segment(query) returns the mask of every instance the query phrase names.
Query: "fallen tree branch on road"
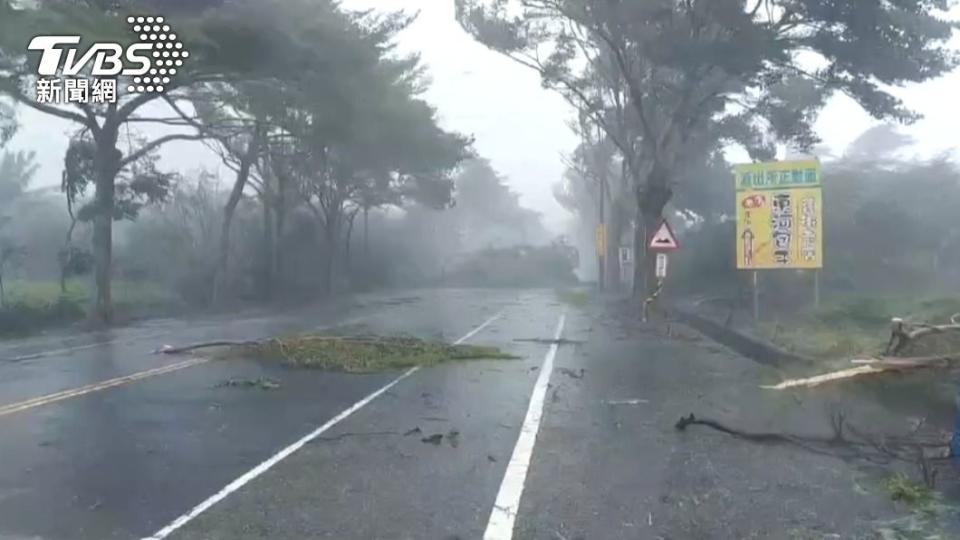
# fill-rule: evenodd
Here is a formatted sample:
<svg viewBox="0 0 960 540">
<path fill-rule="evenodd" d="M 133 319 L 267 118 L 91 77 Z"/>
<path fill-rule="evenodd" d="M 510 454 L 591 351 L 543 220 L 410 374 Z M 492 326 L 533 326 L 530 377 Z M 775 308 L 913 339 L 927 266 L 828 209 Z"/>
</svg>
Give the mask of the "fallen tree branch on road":
<svg viewBox="0 0 960 540">
<path fill-rule="evenodd" d="M 950 319 L 951 323 L 943 325 L 933 325 L 925 323 L 910 323 L 901 318 L 894 318 L 891 322 L 891 336 L 886 349 L 885 354 L 889 356 L 897 356 L 903 352 L 908 346 L 916 342 L 919 338 L 933 334 L 943 334 L 951 332 L 960 332 L 960 322 L 956 321 L 960 318 L 960 313 L 953 315 Z"/>
<path fill-rule="evenodd" d="M 891 335 L 883 356 L 864 359 L 852 359 L 851 362 L 860 366 L 804 378 L 786 380 L 778 384 L 760 386 L 765 389 L 783 390 L 793 388 L 810 388 L 833 382 L 886 373 L 935 368 L 949 368 L 956 362 L 960 362 L 960 352 L 953 351 L 957 345 L 956 340 L 929 340 L 918 346 L 918 340 L 925 337 L 950 334 L 960 335 L 960 312 L 950 317 L 950 324 L 938 325 L 908 322 L 899 317 L 891 319 Z M 930 353 L 930 356 L 904 357 L 903 353 L 909 349 L 910 353 L 919 354 Z M 934 354 L 944 350 L 949 352 Z"/>
<path fill-rule="evenodd" d="M 731 427 L 715 420 L 698 418 L 691 414 L 676 421 L 675 430 L 684 431 L 690 426 L 704 426 L 740 439 L 760 444 L 794 446 L 815 453 L 847 460 L 861 460 L 880 465 L 896 461 L 917 465 L 926 485 L 933 488 L 937 474 L 935 463 L 948 461 L 950 453 L 949 441 L 914 437 L 914 431 L 906 436 L 892 435 L 870 435 L 850 425 L 843 414 L 839 412 L 831 416 L 832 435 L 798 435 L 774 432 L 750 432 Z"/>
<path fill-rule="evenodd" d="M 863 364 L 858 367 L 841 370 L 805 378 L 787 380 L 775 385 L 761 385 L 763 389 L 783 390 L 797 387 L 810 388 L 833 382 L 869 375 L 873 375 L 891 372 L 899 372 L 912 370 L 949 367 L 952 362 L 960 361 L 960 355 L 949 355 L 947 356 L 938 356 L 911 358 L 886 357 L 850 360 L 855 364 Z"/>
<path fill-rule="evenodd" d="M 261 342 L 253 341 L 211 341 L 179 347 L 173 347 L 166 345 L 154 351 L 154 354 L 165 354 L 170 355 L 181 354 L 207 348 L 230 347 L 250 346 L 259 344 Z"/>
</svg>

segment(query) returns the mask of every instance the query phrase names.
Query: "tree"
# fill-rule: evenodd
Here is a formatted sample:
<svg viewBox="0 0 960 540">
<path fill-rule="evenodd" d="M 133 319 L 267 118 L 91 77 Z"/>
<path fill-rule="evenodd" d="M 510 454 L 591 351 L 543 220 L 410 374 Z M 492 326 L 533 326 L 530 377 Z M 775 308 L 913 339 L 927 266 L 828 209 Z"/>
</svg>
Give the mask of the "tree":
<svg viewBox="0 0 960 540">
<path fill-rule="evenodd" d="M 73 244 L 73 234 L 78 223 L 95 223 L 105 215 L 100 199 L 83 200 L 91 185 L 95 186 L 99 179 L 97 143 L 82 131 L 72 138 L 65 157 L 61 188 L 65 195 L 70 223 L 63 245 L 58 253 L 61 293 L 66 293 L 66 281 L 69 277 L 86 273 L 95 262 L 94 258 L 88 251 Z M 177 174 L 161 172 L 157 170 L 158 155 L 153 152 L 142 155 L 114 177 L 111 214 L 107 215 L 111 221 L 135 220 L 144 207 L 164 201 L 178 178 Z"/>
<path fill-rule="evenodd" d="M 109 8 L 92 1 L 65 2 L 56 0 L 42 0 L 26 5 L 8 0 L 1 0 L 0 5 L 0 92 L 27 106 L 49 115 L 78 124 L 89 136 L 92 145 L 95 176 L 93 180 L 96 215 L 93 219 L 94 224 L 93 245 L 97 291 L 96 300 L 96 313 L 104 322 L 112 319 L 111 282 L 112 240 L 112 223 L 115 210 L 117 176 L 143 157 L 167 142 L 180 139 L 198 139 L 196 134 L 176 133 L 161 136 L 122 151 L 119 147 L 122 132 L 130 133 L 130 122 L 147 120 L 140 115 L 144 106 L 158 98 L 156 93 L 130 94 L 122 90 L 131 82 L 123 78 L 118 84 L 118 101 L 110 104 L 64 106 L 38 102 L 27 89 L 35 84 L 37 59 L 24 50 L 31 36 L 46 34 L 82 35 L 88 41 L 111 41 L 129 45 L 136 37 L 126 26 L 125 18 L 128 13 L 136 13 L 136 3 L 112 3 Z M 175 77 L 168 86 L 171 90 L 183 84 L 186 77 Z"/>
<path fill-rule="evenodd" d="M 301 199 L 315 219 L 325 254 L 323 288 L 326 293 L 332 292 L 343 240 L 349 241 L 353 220 L 359 211 L 385 205 L 401 205 L 409 201 L 441 209 L 450 203 L 453 189 L 451 174 L 469 153 L 470 139 L 440 128 L 433 108 L 416 95 L 421 91 L 419 58 L 388 58 L 389 45 L 396 32 L 405 25 L 389 17 L 385 23 L 369 23 L 357 29 L 356 34 L 361 41 L 360 51 L 338 79 L 336 91 L 331 94 L 308 92 L 296 99 L 283 129 L 291 134 L 291 147 L 272 159 L 274 165 L 281 165 L 282 175 L 292 178 Z"/>
<path fill-rule="evenodd" d="M 452 212 L 462 243 L 475 249 L 483 247 L 505 247 L 521 244 L 531 244 L 544 239 L 547 235 L 540 222 L 540 215 L 519 205 L 519 195 L 512 191 L 507 184 L 507 179 L 497 172 L 488 160 L 481 158 L 467 160 L 456 178 L 456 205 Z"/>
<path fill-rule="evenodd" d="M 631 167 L 636 203 L 646 232 L 657 225 L 676 187 L 678 165 L 688 157 L 689 148 L 703 147 L 701 139 L 737 141 L 758 157 L 769 152 L 770 137 L 806 148 L 818 141 L 811 125 L 827 94 L 840 91 L 854 98 L 871 116 L 908 122 L 917 118 L 887 88 L 932 79 L 954 68 L 957 60 L 946 46 L 955 24 L 941 18 L 947 0 L 864 1 L 839 3 L 816 0 L 656 0 L 641 2 L 621 0 L 541 0 L 495 1 L 492 6 L 473 0 L 456 0 L 459 22 L 482 42 L 541 72 L 545 84 L 560 89 L 583 110 L 590 111 L 611 137 L 619 135 L 602 114 L 610 103 L 590 93 L 589 70 L 611 64 L 627 91 L 626 102 L 639 127 L 636 139 L 641 166 Z M 643 276 L 649 275 L 654 259 L 648 255 Z"/>
<path fill-rule="evenodd" d="M 128 45 L 135 39 L 125 20 L 129 14 L 139 15 L 151 2 L 124 0 L 108 3 L 97 0 L 39 0 L 28 4 L 11 0 L 0 0 L 0 92 L 31 108 L 77 124 L 88 133 L 95 146 L 95 169 L 94 196 L 99 215 L 94 220 L 93 248 L 97 289 L 96 313 L 104 321 L 111 320 L 112 217 L 115 213 L 116 178 L 142 158 L 166 143 L 177 140 L 202 140 L 206 135 L 195 130 L 191 124 L 156 115 L 159 93 L 128 93 L 123 90 L 132 82 L 128 77 L 120 77 L 117 102 L 108 104 L 62 106 L 37 102 L 28 89 L 35 83 L 38 58 L 23 51 L 32 36 L 43 34 L 82 35 L 85 41 L 107 41 Z M 243 0 L 229 3 L 214 1 L 190 3 L 178 2 L 166 22 L 177 30 L 182 40 L 190 44 L 190 57 L 166 85 L 163 97 L 172 102 L 184 101 L 183 91 L 200 86 L 241 79 L 268 79 L 277 71 L 288 72 L 311 59 L 314 43 L 300 47 L 294 36 L 287 36 L 281 28 L 265 29 L 258 26 L 262 19 L 247 16 L 252 8 L 258 13 L 285 12 L 280 8 L 291 2 Z M 169 128 L 167 133 L 151 139 L 138 139 L 140 144 L 121 149 L 121 135 L 133 135 L 135 126 L 146 124 L 163 125 Z M 299 6 L 320 5 L 320 1 L 299 0 Z"/>
<path fill-rule="evenodd" d="M 5 307 L 6 300 L 5 293 L 4 276 L 8 270 L 14 267 L 21 261 L 24 254 L 23 248 L 13 243 L 10 239 L 0 238 L 0 308 Z"/>
<path fill-rule="evenodd" d="M 627 170 L 629 166 L 626 159 L 619 157 L 617 144 L 585 114 L 581 113 L 576 124 L 571 123 L 571 127 L 580 134 L 581 143 L 567 159 L 567 169 L 561 182 L 554 189 L 554 195 L 560 204 L 579 217 L 584 239 L 591 245 L 596 243 L 594 225 L 601 224 L 605 227 L 607 239 L 605 252 L 602 257 L 598 256 L 598 283 L 601 290 L 620 281 L 619 247 L 621 237 L 632 217 L 631 206 L 625 203 L 624 193 L 629 189 Z M 630 155 L 628 150 L 621 155 Z M 614 110 L 607 114 L 616 114 Z"/>
<path fill-rule="evenodd" d="M 364 204 L 384 203 L 399 204 L 408 199 L 435 208 L 441 208 L 450 204 L 453 188 L 449 175 L 466 155 L 468 140 L 459 135 L 443 131 L 436 125 L 435 111 L 424 102 L 402 94 L 403 88 L 386 86 L 386 94 L 397 92 L 393 98 L 370 101 L 361 96 L 353 106 L 351 121 L 334 132 L 314 123 L 307 125 L 300 143 L 306 145 L 296 168 L 302 197 L 315 218 L 324 239 L 327 265 L 324 271 L 324 290 L 328 293 L 332 291 L 341 242 L 350 230 L 350 222 Z"/>
<path fill-rule="evenodd" d="M 36 163 L 36 153 L 23 151 L 17 152 L 6 151 L 0 157 L 0 204 L 8 204 L 24 194 L 30 182 L 38 170 L 40 165 Z"/>
<path fill-rule="evenodd" d="M 0 308 L 5 305 L 5 288 L 4 279 L 7 272 L 21 263 L 25 254 L 25 248 L 14 239 L 5 234 L 4 230 L 13 218 L 7 214 L 24 195 L 27 188 L 39 167 L 35 160 L 35 152 L 12 152 L 6 151 L 0 158 Z"/>
<path fill-rule="evenodd" d="M 17 125 L 15 112 L 12 107 L 0 99 L 0 148 L 2 148 L 13 136 L 18 126 Z"/>
</svg>

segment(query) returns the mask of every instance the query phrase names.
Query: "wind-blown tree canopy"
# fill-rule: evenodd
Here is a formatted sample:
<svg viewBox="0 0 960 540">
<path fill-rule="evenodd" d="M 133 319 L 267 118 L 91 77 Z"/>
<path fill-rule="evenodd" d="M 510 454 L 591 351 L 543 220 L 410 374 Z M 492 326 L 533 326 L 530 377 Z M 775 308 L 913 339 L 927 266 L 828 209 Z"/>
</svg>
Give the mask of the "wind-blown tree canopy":
<svg viewBox="0 0 960 540">
<path fill-rule="evenodd" d="M 890 92 L 889 88 L 936 78 L 957 65 L 957 58 L 946 46 L 957 24 L 943 18 L 953 0 L 859 0 L 851 3 L 816 0 L 556 0 L 457 0 L 459 22 L 483 43 L 541 72 L 545 85 L 559 89 L 580 108 L 594 113 L 595 120 L 613 137 L 624 135 L 612 127 L 605 114 L 612 106 L 609 96 L 592 92 L 596 73 L 613 74 L 636 124 L 629 141 L 618 141 L 618 147 L 636 144 L 640 166 L 633 167 L 637 204 L 647 228 L 655 226 L 675 189 L 677 167 L 691 148 L 704 148 L 703 139 L 738 141 L 759 156 L 769 153 L 770 138 L 807 148 L 818 141 L 811 126 L 827 95 L 839 91 L 855 99 L 871 116 L 909 122 L 918 117 Z"/>
<path fill-rule="evenodd" d="M 298 38 L 301 43 L 314 43 L 310 57 L 300 65 L 310 68 L 292 73 L 255 94 L 233 83 L 226 89 L 209 84 L 193 95 L 198 108 L 252 125 L 260 125 L 265 135 L 264 148 L 252 171 L 253 183 L 265 205 L 271 205 L 276 219 L 272 235 L 283 234 L 282 218 L 293 194 L 312 211 L 324 240 L 327 267 L 325 287 L 331 289 L 333 268 L 342 239 L 352 231 L 352 220 L 359 210 L 414 201 L 438 209 L 450 204 L 452 189 L 451 174 L 467 154 L 471 140 L 440 128 L 433 108 L 418 97 L 424 86 L 419 58 L 394 55 L 393 39 L 412 19 L 398 13 L 377 17 L 369 13 L 347 14 L 338 11 L 316 14 L 308 11 L 294 18 L 294 28 L 318 16 L 316 30 Z M 318 2 L 303 0 L 281 8 L 294 14 Z"/>
<path fill-rule="evenodd" d="M 126 94 L 127 78 L 120 78 L 117 104 L 60 106 L 36 102 L 29 90 L 36 79 L 37 56 L 25 50 L 32 36 L 43 34 L 82 35 L 84 42 L 107 41 L 128 44 L 135 39 L 125 20 L 128 14 L 142 15 L 147 8 L 165 11 L 161 2 L 70 0 L 41 0 L 29 3 L 0 0 L 0 94 L 7 94 L 24 105 L 78 124 L 95 142 L 95 198 L 101 214 L 94 224 L 94 253 L 96 262 L 97 312 L 103 320 L 111 317 L 110 283 L 115 184 L 116 176 L 153 150 L 170 141 L 179 139 L 198 140 L 212 136 L 208 130 L 196 130 L 197 123 L 163 117 L 158 94 Z M 281 80 L 317 81 L 337 77 L 334 68 L 352 65 L 356 59 L 349 55 L 358 49 L 341 47 L 353 29 L 331 0 L 242 0 L 233 2 L 180 3 L 165 16 L 189 52 L 191 57 L 166 86 L 165 98 L 169 103 L 187 102 L 188 90 L 215 85 L 235 85 L 251 81 L 269 82 L 279 89 Z M 121 147 L 121 132 L 131 133 L 133 125 L 152 124 L 171 126 L 171 132 L 128 148 Z"/>
<path fill-rule="evenodd" d="M 14 200 L 26 191 L 30 182 L 38 170 L 40 165 L 36 163 L 36 152 L 13 152 L 7 151 L 0 154 L 0 206 Z"/>
</svg>

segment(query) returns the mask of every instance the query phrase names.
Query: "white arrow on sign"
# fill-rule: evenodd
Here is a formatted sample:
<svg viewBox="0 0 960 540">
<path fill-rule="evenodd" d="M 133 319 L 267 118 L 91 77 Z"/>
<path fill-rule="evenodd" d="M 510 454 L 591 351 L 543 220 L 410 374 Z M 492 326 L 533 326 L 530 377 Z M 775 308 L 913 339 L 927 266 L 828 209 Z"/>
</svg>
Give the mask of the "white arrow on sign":
<svg viewBox="0 0 960 540">
<path fill-rule="evenodd" d="M 679 244 L 668 222 L 664 220 L 659 227 L 656 232 L 650 240 L 649 248 L 655 250 L 675 250 L 679 248 Z"/>
</svg>

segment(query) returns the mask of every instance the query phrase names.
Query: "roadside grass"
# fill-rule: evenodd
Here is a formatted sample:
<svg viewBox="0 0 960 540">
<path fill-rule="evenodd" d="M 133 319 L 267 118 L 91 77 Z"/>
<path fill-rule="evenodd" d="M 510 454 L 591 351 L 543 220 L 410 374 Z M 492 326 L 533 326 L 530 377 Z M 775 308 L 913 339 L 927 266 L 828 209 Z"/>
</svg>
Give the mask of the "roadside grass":
<svg viewBox="0 0 960 540">
<path fill-rule="evenodd" d="M 60 283 L 56 280 L 21 280 L 5 282 L 5 304 L 0 310 L 0 337 L 19 337 L 49 328 L 68 325 L 85 319 L 94 297 L 94 289 L 88 279 L 72 279 L 67 281 L 65 291 L 61 291 Z M 115 280 L 112 289 L 115 312 L 119 320 L 171 312 L 182 307 L 182 303 L 156 283 L 122 280 Z"/>
<path fill-rule="evenodd" d="M 407 337 L 341 337 L 322 335 L 302 335 L 231 347 L 220 353 L 220 357 L 239 356 L 277 361 L 293 367 L 352 373 L 371 373 L 404 369 L 416 366 L 432 366 L 447 362 L 474 360 L 508 360 L 519 358 L 508 354 L 495 347 L 474 345 L 456 345 Z"/>
<path fill-rule="evenodd" d="M 94 291 L 92 284 L 87 279 L 71 279 L 66 281 L 66 293 L 62 294 L 59 282 L 55 280 L 12 280 L 5 284 L 7 303 L 18 304 L 34 307 L 41 307 L 55 303 L 64 298 L 82 305 L 92 302 Z M 156 283 L 142 281 L 114 280 L 112 287 L 112 296 L 117 307 L 128 306 L 142 306 L 146 307 L 168 305 L 175 302 L 173 296 Z"/>
<path fill-rule="evenodd" d="M 883 351 L 889 339 L 891 318 L 899 317 L 909 321 L 936 324 L 948 323 L 952 315 L 960 312 L 960 298 L 915 298 L 900 296 L 840 296 L 827 301 L 818 309 L 809 309 L 790 319 L 773 322 L 762 323 L 759 328 L 765 337 L 785 349 L 810 358 L 826 360 L 878 355 Z M 936 338 L 918 343 L 924 350 L 917 350 L 916 354 L 944 352 L 951 350 L 960 350 L 960 342 L 946 338 Z"/>
<path fill-rule="evenodd" d="M 554 292 L 560 302 L 575 307 L 584 307 L 590 302 L 590 294 L 588 291 L 580 289 L 558 289 Z"/>
</svg>

